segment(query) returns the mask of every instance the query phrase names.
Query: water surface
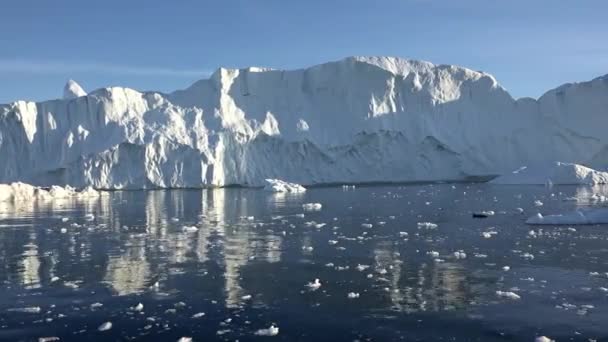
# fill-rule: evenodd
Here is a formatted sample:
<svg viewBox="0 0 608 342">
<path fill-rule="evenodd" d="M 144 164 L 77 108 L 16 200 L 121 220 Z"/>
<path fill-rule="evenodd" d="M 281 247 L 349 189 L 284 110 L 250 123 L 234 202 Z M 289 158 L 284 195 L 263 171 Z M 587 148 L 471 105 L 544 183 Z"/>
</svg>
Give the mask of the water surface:
<svg viewBox="0 0 608 342">
<path fill-rule="evenodd" d="M 340 187 L 314 188 L 301 195 L 275 195 L 256 189 L 233 189 L 112 192 L 98 199 L 0 205 L 0 340 L 27 341 L 45 337 L 60 337 L 62 341 L 105 340 L 144 340 L 175 341 L 189 335 L 196 341 L 224 340 L 349 341 L 357 340 L 531 341 L 542 334 L 558 340 L 608 339 L 608 226 L 534 227 L 524 224 L 525 219 L 537 212 L 550 213 L 574 209 L 578 204 L 564 198 L 606 190 L 601 188 L 521 186 L 499 186 L 487 184 L 426 184 L 402 186 L 371 186 L 345 190 Z M 256 336 L 255 332 L 273 324 L 280 328 L 275 337 Z M 471 211 L 492 210 L 497 214 L 485 219 L 472 219 Z M 321 211 L 303 211 L 303 203 L 322 203 Z M 519 294 L 520 300 L 498 296 L 497 290 Z M 323 285 L 315 291 L 305 286 L 317 277 Z M 111 330 L 97 331 L 103 322 L 112 322 Z M 438 224 L 434 230 L 417 224 L 423 222 Z M 352 291 L 358 298 L 347 297 Z"/>
</svg>

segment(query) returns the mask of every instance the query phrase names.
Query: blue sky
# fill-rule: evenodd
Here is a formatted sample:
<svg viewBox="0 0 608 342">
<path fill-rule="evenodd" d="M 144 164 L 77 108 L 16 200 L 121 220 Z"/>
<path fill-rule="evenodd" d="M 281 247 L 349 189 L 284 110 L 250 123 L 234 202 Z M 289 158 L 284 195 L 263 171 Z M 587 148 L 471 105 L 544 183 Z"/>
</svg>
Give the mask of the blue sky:
<svg viewBox="0 0 608 342">
<path fill-rule="evenodd" d="M 541 95 L 545 91 L 566 82 L 583 81 L 608 73 L 608 0 L 563 1 L 559 0 L 318 0 L 296 1 L 279 0 L 165 1 L 115 0 L 91 1 L 1 0 L 0 41 L 0 103 L 21 99 L 43 100 L 60 97 L 66 80 L 73 77 L 87 90 L 112 85 L 127 86 L 142 90 L 168 91 L 186 87 L 195 80 L 206 77 L 218 67 L 269 66 L 279 68 L 298 68 L 354 55 L 387 55 L 426 60 L 439 64 L 456 64 L 491 73 L 516 97 Z"/>
</svg>

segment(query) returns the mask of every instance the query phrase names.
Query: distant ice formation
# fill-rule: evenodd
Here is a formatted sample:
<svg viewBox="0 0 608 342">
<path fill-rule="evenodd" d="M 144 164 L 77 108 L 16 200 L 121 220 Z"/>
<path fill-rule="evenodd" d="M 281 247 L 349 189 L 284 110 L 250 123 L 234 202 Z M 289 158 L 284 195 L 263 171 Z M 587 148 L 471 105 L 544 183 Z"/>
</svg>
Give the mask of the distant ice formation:
<svg viewBox="0 0 608 342">
<path fill-rule="evenodd" d="M 608 172 L 601 172 L 581 165 L 570 163 L 555 162 L 548 164 L 532 167 L 523 167 L 511 173 L 499 177 L 491 181 L 491 183 L 498 184 L 523 184 L 567 185 L 587 185 L 608 184 Z"/>
</svg>

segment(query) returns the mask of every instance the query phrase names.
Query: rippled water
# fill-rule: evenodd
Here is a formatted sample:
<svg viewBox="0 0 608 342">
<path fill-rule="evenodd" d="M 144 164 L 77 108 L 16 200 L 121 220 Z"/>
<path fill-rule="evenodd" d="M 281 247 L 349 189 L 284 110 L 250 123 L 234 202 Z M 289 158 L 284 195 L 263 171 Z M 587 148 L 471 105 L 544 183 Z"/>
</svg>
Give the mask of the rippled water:
<svg viewBox="0 0 608 342">
<path fill-rule="evenodd" d="M 276 195 L 253 189 L 186 190 L 114 192 L 96 200 L 0 205 L 0 340 L 29 340 L 55 336 L 65 340 L 146 340 L 175 341 L 184 336 L 194 337 L 194 341 L 259 339 L 317 341 L 365 340 L 530 341 L 543 334 L 558 340 L 608 339 L 608 226 L 532 227 L 524 224 L 525 218 L 538 212 L 549 213 L 573 209 L 578 203 L 563 200 L 567 197 L 606 190 L 573 187 L 495 186 L 486 183 L 359 187 L 355 189 L 316 188 L 297 196 Z M 275 337 L 256 336 L 256 332 L 273 324 L 280 329 Z M 471 211 L 494 210 L 497 214 L 486 219 L 472 219 Z M 322 203 L 321 211 L 303 211 L 302 203 Z M 322 285 L 316 291 L 305 286 L 317 277 Z M 517 293 L 520 299 L 497 296 L 497 291 Z M 436 223 L 437 229 L 417 225 L 420 221 Z M 97 331 L 104 322 L 112 322 L 111 330 Z M 545 205 L 534 206 L 537 199 Z"/>
</svg>

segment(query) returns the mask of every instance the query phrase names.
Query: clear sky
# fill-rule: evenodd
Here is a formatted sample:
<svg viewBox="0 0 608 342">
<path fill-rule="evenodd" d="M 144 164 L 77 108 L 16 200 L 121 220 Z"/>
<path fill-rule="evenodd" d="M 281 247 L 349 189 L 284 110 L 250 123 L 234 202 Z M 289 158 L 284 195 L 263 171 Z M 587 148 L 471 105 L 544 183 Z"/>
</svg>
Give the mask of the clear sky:
<svg viewBox="0 0 608 342">
<path fill-rule="evenodd" d="M 528 96 L 537 97 L 547 90 L 566 82 L 583 81 L 608 73 L 608 0 L 325 0 L 177 0 L 173 1 L 143 0 L 1 0 L 0 8 L 0 103 L 21 99 L 43 100 L 60 97 L 66 80 L 73 77 L 87 90 L 113 85 L 127 86 L 142 90 L 169 91 L 186 87 L 194 81 L 206 77 L 218 67 L 268 66 L 278 68 L 298 68 L 355 55 L 386 55 L 426 60 L 439 64 L 455 64 L 491 73 L 516 97 Z"/>
</svg>

